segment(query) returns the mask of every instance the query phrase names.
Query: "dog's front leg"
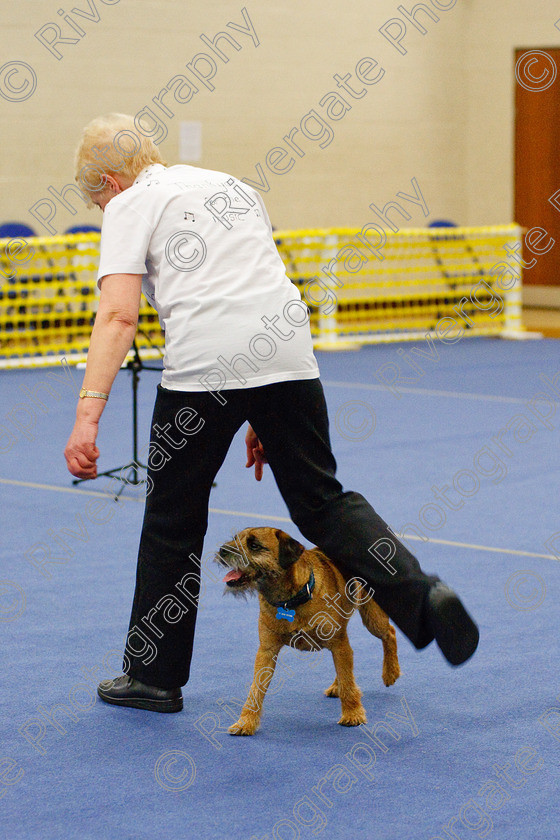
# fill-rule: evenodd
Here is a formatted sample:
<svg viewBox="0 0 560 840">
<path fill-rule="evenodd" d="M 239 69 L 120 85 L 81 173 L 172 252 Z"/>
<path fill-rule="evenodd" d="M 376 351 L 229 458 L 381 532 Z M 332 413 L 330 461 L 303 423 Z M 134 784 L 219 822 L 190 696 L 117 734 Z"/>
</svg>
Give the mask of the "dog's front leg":
<svg viewBox="0 0 560 840">
<path fill-rule="evenodd" d="M 361 692 L 354 679 L 353 666 L 353 652 L 346 633 L 331 649 L 338 682 L 338 688 L 342 709 L 342 715 L 338 723 L 347 726 L 356 726 L 367 722 L 366 713 L 361 701 Z"/>
<path fill-rule="evenodd" d="M 264 697 L 274 673 L 277 655 L 283 644 L 273 647 L 260 645 L 256 657 L 253 681 L 247 698 L 238 721 L 228 728 L 228 732 L 233 735 L 253 735 L 259 727 Z"/>
</svg>

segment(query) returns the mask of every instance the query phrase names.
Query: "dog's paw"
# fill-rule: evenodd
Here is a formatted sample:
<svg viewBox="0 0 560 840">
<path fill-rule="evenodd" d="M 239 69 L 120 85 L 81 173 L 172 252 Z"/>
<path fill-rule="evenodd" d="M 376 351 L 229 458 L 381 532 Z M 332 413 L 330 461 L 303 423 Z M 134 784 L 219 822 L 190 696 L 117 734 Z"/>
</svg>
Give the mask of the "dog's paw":
<svg viewBox="0 0 560 840">
<path fill-rule="evenodd" d="M 252 719 L 242 717 L 228 728 L 228 733 L 232 735 L 252 735 L 259 729 L 259 721 Z"/>
<path fill-rule="evenodd" d="M 327 697 L 331 697 L 338 698 L 339 696 L 338 681 L 336 678 L 329 688 L 325 689 L 324 693 Z"/>
<path fill-rule="evenodd" d="M 358 726 L 367 723 L 367 718 L 365 710 L 362 708 L 351 711 L 353 712 L 343 713 L 338 723 L 339 725 L 348 726 Z"/>
<path fill-rule="evenodd" d="M 398 662 L 389 666 L 383 665 L 382 678 L 384 683 L 386 687 L 393 685 L 396 681 L 401 675 L 401 671 Z"/>
</svg>

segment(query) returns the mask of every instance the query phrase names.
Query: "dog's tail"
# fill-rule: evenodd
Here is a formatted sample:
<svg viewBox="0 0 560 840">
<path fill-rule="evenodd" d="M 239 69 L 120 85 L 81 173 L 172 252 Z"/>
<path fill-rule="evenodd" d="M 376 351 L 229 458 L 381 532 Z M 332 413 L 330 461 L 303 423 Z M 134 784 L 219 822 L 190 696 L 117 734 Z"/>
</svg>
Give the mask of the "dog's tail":
<svg viewBox="0 0 560 840">
<path fill-rule="evenodd" d="M 363 587 L 357 598 L 357 607 L 364 625 L 371 634 L 382 640 L 384 657 L 383 662 L 382 678 L 386 686 L 392 685 L 401 674 L 398 658 L 396 633 L 386 614 L 373 599 Z"/>
</svg>

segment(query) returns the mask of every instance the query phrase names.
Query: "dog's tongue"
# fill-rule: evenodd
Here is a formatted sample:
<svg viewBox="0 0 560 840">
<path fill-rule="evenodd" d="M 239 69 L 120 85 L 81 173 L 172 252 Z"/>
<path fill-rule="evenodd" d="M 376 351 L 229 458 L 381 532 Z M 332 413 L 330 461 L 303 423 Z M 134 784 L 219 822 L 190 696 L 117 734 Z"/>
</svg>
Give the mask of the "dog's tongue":
<svg viewBox="0 0 560 840">
<path fill-rule="evenodd" d="M 242 572 L 238 570 L 232 570 L 223 578 L 223 582 L 227 582 L 237 580 L 242 577 Z"/>
</svg>

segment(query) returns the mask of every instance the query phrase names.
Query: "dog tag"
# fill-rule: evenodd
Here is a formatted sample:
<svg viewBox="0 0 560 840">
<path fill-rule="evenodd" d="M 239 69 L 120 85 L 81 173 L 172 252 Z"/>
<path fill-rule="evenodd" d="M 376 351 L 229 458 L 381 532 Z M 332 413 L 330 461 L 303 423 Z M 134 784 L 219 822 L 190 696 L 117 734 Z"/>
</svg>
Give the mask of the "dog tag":
<svg viewBox="0 0 560 840">
<path fill-rule="evenodd" d="M 293 621 L 295 617 L 295 610 L 290 610 L 279 607 L 276 614 L 276 618 L 280 620 L 284 619 L 289 621 Z"/>
</svg>

